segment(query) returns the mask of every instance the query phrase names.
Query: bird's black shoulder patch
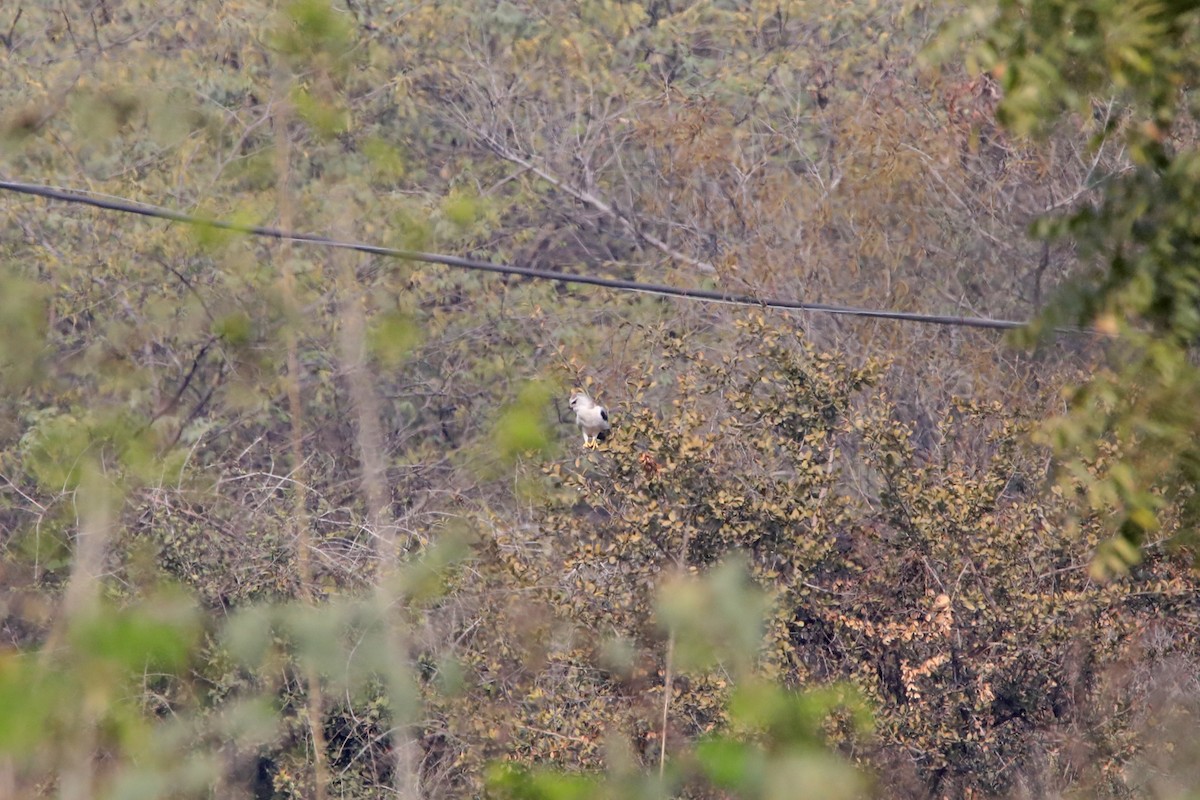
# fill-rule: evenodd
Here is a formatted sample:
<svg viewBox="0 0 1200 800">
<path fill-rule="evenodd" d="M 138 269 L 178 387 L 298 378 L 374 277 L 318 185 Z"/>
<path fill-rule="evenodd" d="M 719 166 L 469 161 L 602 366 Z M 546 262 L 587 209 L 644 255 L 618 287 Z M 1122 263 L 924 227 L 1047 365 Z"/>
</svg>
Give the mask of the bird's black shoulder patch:
<svg viewBox="0 0 1200 800">
<path fill-rule="evenodd" d="M 607 422 L 609 421 L 609 416 L 606 408 L 602 407 L 600 410 L 601 416 L 604 421 Z"/>
</svg>

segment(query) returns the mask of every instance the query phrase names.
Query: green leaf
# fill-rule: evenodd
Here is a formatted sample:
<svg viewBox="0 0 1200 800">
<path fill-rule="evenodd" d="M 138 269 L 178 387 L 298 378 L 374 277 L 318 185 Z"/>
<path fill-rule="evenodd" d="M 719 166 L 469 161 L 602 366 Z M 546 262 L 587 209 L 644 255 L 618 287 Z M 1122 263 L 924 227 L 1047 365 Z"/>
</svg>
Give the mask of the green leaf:
<svg viewBox="0 0 1200 800">
<path fill-rule="evenodd" d="M 401 365 L 412 350 L 420 344 L 422 337 L 422 330 L 412 315 L 399 310 L 392 310 L 375 316 L 371 319 L 368 334 L 368 345 L 371 353 L 389 368 L 395 368 Z"/>
<path fill-rule="evenodd" d="M 547 420 L 547 414 L 553 387 L 545 381 L 535 381 L 526 384 L 520 391 L 516 400 L 506 407 L 495 424 L 493 434 L 498 453 L 503 460 L 511 461 L 524 454 L 549 452 L 552 440 Z"/>
<path fill-rule="evenodd" d="M 151 670 L 172 671 L 180 669 L 186 662 L 199 635 L 198 620 L 194 606 L 184 598 L 162 595 L 151 602 L 124 609 L 108 608 L 96 609 L 73 622 L 70 631 L 70 640 L 82 656 L 110 662 L 119 669 L 129 671 Z"/>
<path fill-rule="evenodd" d="M 765 776 L 766 758 L 761 749 L 747 743 L 727 738 L 718 737 L 701 741 L 696 747 L 696 757 L 705 776 L 718 787 L 755 796 L 760 791 Z"/>
</svg>

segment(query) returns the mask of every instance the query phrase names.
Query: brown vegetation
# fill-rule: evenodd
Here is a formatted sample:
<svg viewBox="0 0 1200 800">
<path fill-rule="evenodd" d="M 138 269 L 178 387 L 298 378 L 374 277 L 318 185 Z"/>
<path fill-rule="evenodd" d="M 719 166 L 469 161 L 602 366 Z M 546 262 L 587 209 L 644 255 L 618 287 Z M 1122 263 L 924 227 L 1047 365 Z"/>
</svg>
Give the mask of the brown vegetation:
<svg viewBox="0 0 1200 800">
<path fill-rule="evenodd" d="M 494 277 L 0 195 L 0 797 L 148 797 L 791 796 L 807 788 L 830 796 L 935 797 L 1166 796 L 1195 783 L 1190 730 L 1200 668 L 1191 554 L 1165 542 L 1190 521 L 1189 443 L 1145 453 L 1137 443 L 1173 441 L 1191 422 L 1162 412 L 1187 392 L 1150 394 L 1134 433 L 1061 420 L 1064 390 L 1118 359 L 1091 335 L 1062 336 L 1021 351 L 992 332 L 779 313 Z M 918 2 L 541 2 L 216 4 L 102 1 L 73 8 L 29 2 L 0 10 L 4 175 L 135 199 L 207 215 L 534 267 L 879 308 L 1015 319 L 1035 317 L 1064 280 L 1106 264 L 1085 233 L 1037 242 L 1026 234 L 1037 218 L 1097 204 L 1102 184 L 1143 168 L 1118 139 L 1120 97 L 1086 114 L 1023 125 L 1012 75 L 982 72 L 946 37 L 935 61 L 927 48 L 960 10 Z M 571 386 L 584 385 L 613 412 L 614 433 L 597 451 L 583 451 L 562 410 Z M 1142 526 L 1127 574 L 1101 581 L 1092 556 L 1112 544 L 1114 503 Z M 1107 383 L 1083 400 L 1096 425 L 1123 397 Z M 1052 444 L 1089 443 L 1057 471 Z"/>
</svg>

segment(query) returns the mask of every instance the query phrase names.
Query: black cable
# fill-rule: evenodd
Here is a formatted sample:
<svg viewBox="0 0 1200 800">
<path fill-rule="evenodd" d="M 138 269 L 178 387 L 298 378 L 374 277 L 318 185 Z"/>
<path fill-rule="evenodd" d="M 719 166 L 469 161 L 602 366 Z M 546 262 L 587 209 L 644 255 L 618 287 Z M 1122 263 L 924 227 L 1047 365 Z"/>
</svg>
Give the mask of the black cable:
<svg viewBox="0 0 1200 800">
<path fill-rule="evenodd" d="M 291 232 L 269 227 L 242 224 L 221 220 L 200 218 L 188 214 L 125 200 L 104 198 L 42 185 L 0 180 L 0 189 L 70 203 L 83 204 L 98 208 L 277 239 L 300 242 L 464 269 L 490 272 L 572 284 L 581 284 L 656 295 L 763 308 L 802 311 L 930 324 L 1006 330 L 1024 327 L 1029 323 L 1007 320 L 872 309 L 785 299 L 767 298 L 702 289 L 687 289 L 620 279 L 599 277 L 485 262 L 461 257 L 385 247 L 363 243 L 340 241 L 317 235 Z"/>
</svg>

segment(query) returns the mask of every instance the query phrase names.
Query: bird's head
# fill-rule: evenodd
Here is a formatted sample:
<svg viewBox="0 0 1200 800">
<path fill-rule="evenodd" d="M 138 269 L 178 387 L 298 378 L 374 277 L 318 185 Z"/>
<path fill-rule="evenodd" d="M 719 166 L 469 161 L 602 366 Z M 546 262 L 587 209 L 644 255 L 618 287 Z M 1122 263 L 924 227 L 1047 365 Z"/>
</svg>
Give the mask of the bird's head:
<svg viewBox="0 0 1200 800">
<path fill-rule="evenodd" d="M 569 401 L 569 405 L 572 410 L 576 410 L 579 408 L 586 408 L 592 405 L 590 397 L 581 390 L 577 389 L 572 392 Z"/>
</svg>

